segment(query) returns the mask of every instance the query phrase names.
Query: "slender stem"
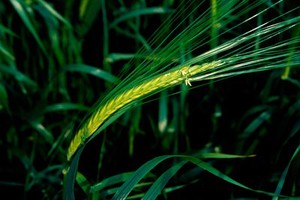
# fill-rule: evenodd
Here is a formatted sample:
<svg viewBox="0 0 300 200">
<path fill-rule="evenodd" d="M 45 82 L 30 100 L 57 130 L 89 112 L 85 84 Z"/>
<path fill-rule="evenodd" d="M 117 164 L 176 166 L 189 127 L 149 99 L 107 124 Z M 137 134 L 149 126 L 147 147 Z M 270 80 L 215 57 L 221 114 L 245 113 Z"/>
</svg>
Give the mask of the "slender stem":
<svg viewBox="0 0 300 200">
<path fill-rule="evenodd" d="M 105 0 L 101 0 L 102 13 L 103 23 L 103 56 L 103 67 L 105 71 L 111 72 L 111 68 L 108 62 L 105 62 L 106 58 L 108 57 L 109 51 L 109 40 L 108 25 L 107 14 L 106 9 Z"/>
</svg>

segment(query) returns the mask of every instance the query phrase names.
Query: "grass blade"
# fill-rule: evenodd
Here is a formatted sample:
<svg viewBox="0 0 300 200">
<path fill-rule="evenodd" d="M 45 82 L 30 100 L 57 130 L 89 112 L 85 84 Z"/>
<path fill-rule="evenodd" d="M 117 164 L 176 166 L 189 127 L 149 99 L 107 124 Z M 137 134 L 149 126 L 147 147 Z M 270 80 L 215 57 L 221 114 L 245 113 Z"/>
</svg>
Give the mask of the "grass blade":
<svg viewBox="0 0 300 200">
<path fill-rule="evenodd" d="M 74 157 L 68 167 L 63 170 L 64 178 L 64 182 L 63 187 L 64 185 L 63 192 L 64 192 L 63 196 L 64 200 L 75 200 L 75 196 L 74 187 L 76 179 L 78 166 L 81 153 L 82 153 L 83 147 L 82 145 L 78 150 L 74 156 Z"/>
<path fill-rule="evenodd" d="M 126 172 L 121 174 L 115 175 L 104 180 L 96 184 L 91 186 L 90 192 L 92 193 L 101 191 L 102 190 L 107 187 L 109 187 L 113 185 L 121 183 L 126 181 L 132 176 L 133 172 Z"/>
<path fill-rule="evenodd" d="M 143 200 L 153 200 L 157 198 L 157 197 L 165 187 L 169 180 L 187 163 L 187 161 L 183 161 L 183 162 L 178 163 L 173 166 L 164 172 L 153 184 L 149 189 L 142 199 Z"/>
<path fill-rule="evenodd" d="M 132 177 L 128 180 L 121 186 L 113 197 L 112 199 L 115 200 L 119 200 L 126 199 L 126 198 L 133 189 L 138 182 L 145 177 L 146 174 L 148 173 L 155 167 L 160 163 L 167 159 L 174 157 L 175 156 L 159 156 L 149 161 L 144 164 L 137 170 L 135 172 Z"/>
<path fill-rule="evenodd" d="M 15 59 L 14 55 L 13 54 L 8 51 L 10 50 L 7 50 L 0 42 L 0 52 L 5 56 L 12 61 L 16 60 Z"/>
<path fill-rule="evenodd" d="M 4 109 L 4 110 L 8 112 L 10 111 L 9 106 L 8 99 L 8 95 L 6 89 L 2 83 L 0 83 L 0 111 Z"/>
<path fill-rule="evenodd" d="M 50 13 L 55 17 L 65 24 L 66 26 L 70 28 L 72 27 L 70 23 L 62 16 L 48 3 L 42 0 L 38 0 L 39 4 L 42 6 Z"/>
<path fill-rule="evenodd" d="M 129 19 L 132 18 L 142 15 L 157 14 L 166 14 L 172 12 L 172 10 L 166 8 L 158 7 L 151 7 L 153 8 L 148 8 L 132 10 L 131 12 L 128 12 L 122 15 L 114 21 L 111 23 L 109 27 L 112 28 L 121 22 Z"/>
<path fill-rule="evenodd" d="M 76 104 L 67 102 L 65 103 L 59 103 L 50 105 L 45 108 L 44 112 L 56 112 L 72 110 L 87 111 L 89 110 L 88 107 L 85 106 L 80 104 Z"/>
<path fill-rule="evenodd" d="M 81 188 L 85 193 L 88 197 L 90 189 L 91 186 L 89 182 L 84 175 L 79 172 L 77 172 L 76 177 L 76 181 Z"/>
<path fill-rule="evenodd" d="M 274 196 L 272 200 L 278 200 L 278 196 L 279 196 L 283 187 L 284 183 L 285 182 L 288 171 L 294 159 L 300 152 L 300 144 L 295 151 L 288 164 L 282 173 L 282 174 L 278 182 L 275 192 L 276 196 Z"/>
<path fill-rule="evenodd" d="M 81 21 L 80 27 L 78 29 L 81 35 L 85 35 L 90 29 L 92 25 L 97 18 L 102 5 L 102 2 L 99 0 L 83 0 L 80 2 L 79 13 L 79 17 Z"/>
<path fill-rule="evenodd" d="M 30 78 L 15 68 L 13 67 L 2 65 L 0 63 L 0 72 L 2 72 L 12 75 L 18 82 L 27 84 L 29 86 L 35 88 L 37 87 L 37 83 L 35 82 Z"/>
<path fill-rule="evenodd" d="M 138 182 L 144 178 L 147 173 L 148 173 L 155 167 L 162 162 L 168 159 L 173 158 L 179 158 L 193 163 L 206 170 L 216 176 L 230 183 L 249 190 L 270 195 L 271 193 L 255 190 L 241 184 L 227 176 L 223 174 L 222 173 L 211 166 L 205 163 L 198 158 L 197 158 L 193 156 L 175 155 L 167 155 L 165 156 L 160 156 L 153 159 L 149 161 L 142 165 L 139 169 L 135 171 L 131 178 L 124 183 L 119 189 L 114 196 L 113 199 L 116 200 L 126 199 L 129 194 L 133 189 Z M 216 154 L 212 153 L 210 154 L 199 154 L 202 156 L 206 158 L 211 158 L 209 157 L 218 158 L 239 158 L 244 156 L 231 155 L 223 154 Z M 174 171 L 166 172 L 166 173 L 161 179 L 164 183 L 165 185 L 168 180 L 167 179 L 163 180 L 163 178 L 167 178 L 167 177 L 171 178 L 170 176 L 177 170 L 179 170 L 181 164 L 178 165 L 178 166 L 171 170 L 176 170 Z M 158 187 L 160 183 L 156 183 L 154 187 Z M 153 190 L 159 190 L 154 188 L 153 188 Z"/>
<path fill-rule="evenodd" d="M 73 72 L 77 72 L 86 73 L 102 79 L 107 81 L 111 83 L 115 83 L 119 81 L 119 79 L 115 76 L 110 73 L 107 72 L 101 69 L 95 67 L 82 64 L 71 64 L 73 65 L 69 65 L 65 66 L 64 70 Z"/>
<path fill-rule="evenodd" d="M 168 95 L 167 91 L 162 91 L 159 100 L 159 108 L 158 125 L 158 129 L 161 134 L 163 134 L 167 128 L 168 124 Z"/>
<path fill-rule="evenodd" d="M 26 6 L 21 3 L 20 1 L 16 0 L 10 0 L 11 3 L 17 12 L 21 19 L 32 35 L 35 39 L 38 44 L 44 53 L 47 55 L 46 50 L 34 27 L 34 26 L 31 21 L 26 10 Z"/>
<path fill-rule="evenodd" d="M 185 159 L 191 162 L 205 170 L 219 178 L 233 185 L 235 185 L 241 188 L 251 191 L 269 196 L 277 196 L 277 195 L 273 193 L 260 190 L 253 189 L 249 187 L 244 185 L 224 174 L 215 168 L 199 159 L 195 157 L 187 156 L 181 156 Z"/>
</svg>

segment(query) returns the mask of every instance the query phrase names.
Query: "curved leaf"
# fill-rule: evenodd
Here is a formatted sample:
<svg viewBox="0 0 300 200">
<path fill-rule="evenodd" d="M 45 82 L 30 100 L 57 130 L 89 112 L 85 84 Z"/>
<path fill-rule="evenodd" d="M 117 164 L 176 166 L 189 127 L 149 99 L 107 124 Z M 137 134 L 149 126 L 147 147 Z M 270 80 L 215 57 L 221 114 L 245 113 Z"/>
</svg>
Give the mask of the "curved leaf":
<svg viewBox="0 0 300 200">
<path fill-rule="evenodd" d="M 153 159 L 147 162 L 138 169 L 131 178 L 122 185 L 116 193 L 113 198 L 114 200 L 126 199 L 129 194 L 140 180 L 144 178 L 146 174 L 150 171 L 156 166 L 167 159 L 174 158 L 179 158 L 185 161 L 189 161 L 205 170 L 210 173 L 220 178 L 229 183 L 248 190 L 258 193 L 264 194 L 270 196 L 277 196 L 276 194 L 269 192 L 253 189 L 244 185 L 224 174 L 212 166 L 208 164 L 200 159 L 194 156 L 178 155 L 167 155 L 165 156 L 160 156 Z M 165 174 L 161 177 L 162 185 L 165 185 L 169 178 L 170 179 L 172 174 L 179 170 L 180 166 L 179 164 L 177 167 L 175 167 L 170 171 Z M 159 185 L 161 183 L 157 182 L 152 190 L 156 192 L 162 189 Z M 150 194 L 145 197 L 149 198 Z"/>
<path fill-rule="evenodd" d="M 71 27 L 71 24 L 62 16 L 48 3 L 42 0 L 38 0 L 39 4 L 41 5 L 50 13 L 55 17 L 61 21 L 62 22 L 69 27 Z"/>
<path fill-rule="evenodd" d="M 23 4 L 19 1 L 17 0 L 10 0 L 11 3 L 17 12 L 21 19 L 24 23 L 25 25 L 31 33 L 42 50 L 47 55 L 46 50 L 42 42 L 37 33 L 35 28 L 30 19 L 26 10 L 25 5 L 21 5 Z"/>
<path fill-rule="evenodd" d="M 172 177 L 187 163 L 187 161 L 183 161 L 183 162 L 178 163 L 173 166 L 162 174 L 154 183 L 150 188 L 142 199 L 145 200 L 152 200 L 157 198 L 157 197 L 165 187 L 165 186 Z"/>
<path fill-rule="evenodd" d="M 92 186 L 91 187 L 90 192 L 93 193 L 101 190 L 107 187 L 120 183 L 124 182 L 130 178 L 132 176 L 133 172 L 127 172 L 123 173 L 120 174 L 116 175 L 115 175 L 104 180 Z"/>
<path fill-rule="evenodd" d="M 144 178 L 146 174 L 152 170 L 152 169 L 165 160 L 171 158 L 175 157 L 170 155 L 171 156 L 166 155 L 168 156 L 160 156 L 153 159 L 147 162 L 143 165 L 137 170 L 135 172 L 131 178 L 122 185 L 116 193 L 113 198 L 113 200 L 117 200 L 126 199 L 126 198 L 133 189 L 136 184 L 142 179 Z"/>
<path fill-rule="evenodd" d="M 14 76 L 15 79 L 20 82 L 27 84 L 28 86 L 37 87 L 37 83 L 35 82 L 27 76 L 25 75 L 21 72 L 15 68 L 13 67 L 2 65 L 0 63 L 0 72 L 3 72 L 11 75 Z"/>
<path fill-rule="evenodd" d="M 295 151 L 293 155 L 285 169 L 282 174 L 277 185 L 275 192 L 276 196 L 271 200 L 278 200 L 278 197 L 280 194 L 284 184 L 288 171 L 292 163 L 292 162 L 296 156 L 300 153 L 300 144 Z"/>
<path fill-rule="evenodd" d="M 95 67 L 82 64 L 70 64 L 72 65 L 68 65 L 63 68 L 67 71 L 80 72 L 90 74 L 97 77 L 112 83 L 119 81 L 119 79 L 115 76 L 110 73 L 107 72 L 101 69 Z"/>
<path fill-rule="evenodd" d="M 111 23 L 110 28 L 115 26 L 119 23 L 128 19 L 138 16 L 142 15 L 157 14 L 164 14 L 172 12 L 172 10 L 170 9 L 165 8 L 161 7 L 150 7 L 152 8 L 148 8 L 132 10 L 131 12 L 128 12 L 122 15 L 114 21 Z"/>
<path fill-rule="evenodd" d="M 59 103 L 50 105 L 45 108 L 45 112 L 56 112 L 60 111 L 75 110 L 81 110 L 85 111 L 89 110 L 89 108 L 85 106 L 80 104 L 76 104 L 67 102 L 63 103 Z"/>
</svg>

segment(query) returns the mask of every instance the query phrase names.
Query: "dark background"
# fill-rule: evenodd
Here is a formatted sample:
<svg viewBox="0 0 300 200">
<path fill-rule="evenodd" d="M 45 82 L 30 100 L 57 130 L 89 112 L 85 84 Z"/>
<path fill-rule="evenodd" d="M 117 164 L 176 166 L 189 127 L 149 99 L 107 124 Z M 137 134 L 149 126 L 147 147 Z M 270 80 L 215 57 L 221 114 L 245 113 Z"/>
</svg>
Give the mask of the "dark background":
<svg viewBox="0 0 300 200">
<path fill-rule="evenodd" d="M 140 15 L 123 21 L 115 28 L 106 27 L 109 40 L 104 39 L 105 26 L 103 14 L 107 17 L 108 25 L 133 10 L 157 7 L 172 9 L 185 5 L 170 1 L 127 1 L 122 5 L 121 1 L 105 1 L 105 9 L 101 2 L 89 1 L 83 16 L 79 14 L 84 1 L 47 1 L 55 10 L 71 24 L 72 28 L 45 9 L 39 1 L 20 1 L 21 11 L 16 9 L 11 2 L 0 2 L 0 46 L 14 57 L 13 60 L 2 51 L 0 55 L 0 160 L 0 195 L 8 195 L 9 199 L 62 199 L 62 171 L 66 163 L 66 152 L 72 137 L 88 112 L 88 108 L 105 96 L 114 84 L 84 72 L 67 70 L 70 64 L 83 64 L 105 70 L 119 78 L 124 78 L 120 75 L 128 60 L 110 62 L 106 61 L 113 53 L 135 54 L 143 45 L 133 32 L 133 27 L 147 40 L 166 19 L 169 13 Z M 111 176 L 136 169 L 149 160 L 157 156 L 169 154 L 190 154 L 201 151 L 256 156 L 251 158 L 227 160 L 207 160 L 215 167 L 232 178 L 249 187 L 274 193 L 281 175 L 299 145 L 299 108 L 299 71 L 292 69 L 288 80 L 281 79 L 284 69 L 243 75 L 221 80 L 196 83 L 188 90 L 187 95 L 173 94 L 184 89 L 180 86 L 168 89 L 168 113 L 169 127 L 175 127 L 174 132 L 166 130 L 162 134 L 158 129 L 160 93 L 145 99 L 142 104 L 128 112 L 105 130 L 87 145 L 80 159 L 79 170 L 92 185 Z M 206 196 L 210 198 L 227 199 L 243 198 L 268 199 L 268 197 L 242 189 L 188 164 L 170 182 L 167 187 L 184 184 L 187 187 L 168 193 L 166 199 L 198 199 Z M 281 194 L 299 196 L 299 154 L 292 163 Z M 297 6 L 285 0 L 283 5 L 270 10 L 267 15 L 263 15 L 263 20 L 268 21 L 274 16 L 278 16 Z M 244 27 L 240 27 L 218 39 L 220 44 L 257 25 L 249 23 Z M 153 171 L 154 177 L 149 176 L 144 179 L 152 181 L 172 165 L 172 161 L 161 164 Z M 76 183 L 76 197 L 87 200 L 87 196 Z M 211 5 L 206 1 L 194 14 L 202 14 Z M 34 29 L 46 51 L 42 50 L 29 26 Z M 195 52 L 204 52 L 211 47 L 206 44 Z M 246 13 L 240 21 L 247 19 L 252 13 Z M 295 12 L 281 18 L 296 17 Z M 262 4 L 260 9 L 267 8 L 269 2 Z M 281 36 L 298 35 L 296 31 Z M 25 23 L 25 12 L 31 25 Z M 189 178 L 183 178 L 194 168 Z M 147 187 L 134 193 L 146 192 Z M 73 105 L 71 109 L 64 103 L 69 103 Z M 51 110 L 51 105 L 61 104 Z M 236 23 L 228 23 L 228 28 Z"/>
</svg>

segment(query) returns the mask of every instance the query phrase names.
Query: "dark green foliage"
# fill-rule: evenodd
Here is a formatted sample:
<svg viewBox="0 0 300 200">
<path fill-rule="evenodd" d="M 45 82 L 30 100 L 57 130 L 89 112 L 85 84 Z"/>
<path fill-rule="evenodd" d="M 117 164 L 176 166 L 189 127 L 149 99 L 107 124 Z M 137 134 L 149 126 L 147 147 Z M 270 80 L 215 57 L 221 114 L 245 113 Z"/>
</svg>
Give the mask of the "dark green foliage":
<svg viewBox="0 0 300 200">
<path fill-rule="evenodd" d="M 294 1 L 279 1 L 273 8 L 271 1 L 240 1 L 246 3 L 236 9 L 236 1 L 216 1 L 222 6 L 211 17 L 211 1 L 148 1 L 144 0 L 126 1 L 83 0 L 79 1 L 11 0 L 0 2 L 0 196 L 6 194 L 12 199 L 62 199 L 64 194 L 73 191 L 72 180 L 75 184 L 73 194 L 78 199 L 106 199 L 122 193 L 138 199 L 144 196 L 149 199 L 160 194 L 159 199 L 182 199 L 188 196 L 225 199 L 246 198 L 271 198 L 267 195 L 300 196 L 299 154 L 300 134 L 300 92 L 299 69 L 295 63 L 299 63 L 299 25 L 278 31 L 276 37 L 269 39 L 263 35 L 231 50 L 238 53 L 245 47 L 249 50 L 257 50 L 255 61 L 262 57 L 260 48 L 273 48 L 273 43 L 284 41 L 289 50 L 277 49 L 270 56 L 286 53 L 286 60 L 278 59 L 278 64 L 267 60 L 262 63 L 280 69 L 255 73 L 228 74 L 230 78 L 191 83 L 192 87 L 184 85 L 168 89 L 136 103 L 135 107 L 117 119 L 111 119 L 108 126 L 83 149 L 79 159 L 78 174 L 69 180 L 63 180 L 63 172 L 69 164 L 66 160 L 67 148 L 77 129 L 93 109 L 93 103 L 113 96 L 107 93 L 136 69 L 161 63 L 170 68 L 174 65 L 188 61 L 203 53 L 271 20 L 275 23 L 299 17 L 299 5 Z M 203 38 L 189 39 L 195 32 L 180 33 L 201 18 L 206 15 L 203 21 Z M 147 73 L 151 76 L 162 71 L 157 67 Z M 251 15 L 269 9 L 251 21 Z M 219 18 L 223 19 L 212 29 L 211 23 Z M 213 58 L 226 58 L 226 52 L 222 52 Z M 237 157 L 233 155 L 252 155 L 252 157 Z M 135 178 L 137 184 L 125 182 Z M 127 83 L 139 77 L 132 76 Z M 177 47 L 179 41 L 186 41 Z"/>
</svg>

